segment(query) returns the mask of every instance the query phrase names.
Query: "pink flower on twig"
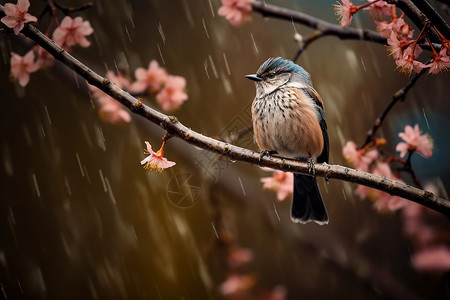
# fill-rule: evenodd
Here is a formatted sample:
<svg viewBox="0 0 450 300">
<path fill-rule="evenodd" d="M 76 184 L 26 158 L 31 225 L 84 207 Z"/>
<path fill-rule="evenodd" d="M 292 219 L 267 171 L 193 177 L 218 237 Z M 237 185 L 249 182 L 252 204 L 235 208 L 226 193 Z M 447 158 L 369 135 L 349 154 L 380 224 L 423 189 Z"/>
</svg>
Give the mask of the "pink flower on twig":
<svg viewBox="0 0 450 300">
<path fill-rule="evenodd" d="M 369 2 L 375 2 L 363 9 L 369 11 L 369 15 L 374 18 L 379 19 L 385 16 L 391 16 L 392 14 L 392 8 L 395 7 L 395 6 L 384 1 L 369 0 Z"/>
<path fill-rule="evenodd" d="M 162 143 L 161 149 L 156 152 L 153 151 L 151 146 L 149 142 L 145 141 L 147 148 L 145 152 L 147 154 L 149 154 L 145 159 L 140 162 L 144 167 L 146 169 L 150 172 L 154 170 L 155 170 L 160 173 L 165 169 L 173 166 L 177 163 L 170 161 L 169 161 L 164 157 L 163 156 L 163 149 L 165 145 L 165 142 Z"/>
<path fill-rule="evenodd" d="M 86 37 L 92 34 L 94 30 L 91 26 L 89 21 L 83 21 L 82 17 L 77 17 L 74 19 L 67 15 L 62 21 L 59 27 L 54 30 L 53 34 L 53 38 L 54 42 L 63 48 L 67 49 L 74 45 L 78 44 L 82 47 L 89 47 L 90 43 Z"/>
<path fill-rule="evenodd" d="M 136 68 L 135 73 L 136 80 L 131 86 L 131 91 L 137 93 L 141 93 L 147 91 L 150 93 L 154 93 L 159 91 L 162 85 L 166 82 L 167 78 L 167 73 L 165 69 L 159 66 L 158 62 L 156 60 L 152 60 L 149 64 L 148 69 L 140 68 Z"/>
<path fill-rule="evenodd" d="M 222 6 L 218 9 L 218 14 L 226 18 L 232 25 L 237 26 L 241 24 L 245 21 L 249 19 L 249 16 L 252 10 L 251 4 L 254 0 L 222 0 Z"/>
<path fill-rule="evenodd" d="M 25 56 L 21 56 L 11 51 L 11 73 L 13 77 L 17 80 L 22 87 L 24 87 L 28 84 L 30 77 L 31 73 L 36 71 L 40 68 L 34 61 L 35 55 L 34 57 L 34 53 L 31 49 Z"/>
<path fill-rule="evenodd" d="M 274 175 L 271 177 L 266 177 L 259 179 L 263 184 L 263 189 L 266 189 L 274 191 L 277 193 L 277 198 L 280 202 L 284 200 L 293 193 L 293 183 L 294 185 L 293 173 L 270 169 L 271 168 L 262 168 L 263 170 L 268 171 L 274 171 Z"/>
<path fill-rule="evenodd" d="M 431 62 L 426 66 L 430 68 L 428 74 L 438 74 L 442 72 L 447 71 L 450 69 L 450 60 L 449 56 L 447 56 L 445 47 L 440 51 L 440 55 L 436 52 L 433 53 L 433 57 L 431 61 Z"/>
<path fill-rule="evenodd" d="M 221 284 L 219 289 L 221 294 L 235 299 L 245 299 L 248 297 L 245 297 L 249 291 L 255 284 L 255 280 L 252 276 L 248 275 L 231 274 L 227 277 L 226 281 Z"/>
<path fill-rule="evenodd" d="M 185 78 L 180 76 L 176 76 L 168 75 L 164 88 L 156 95 L 156 99 L 163 111 L 172 111 L 180 107 L 184 101 L 188 100 L 188 95 L 184 92 L 186 84 Z"/>
<path fill-rule="evenodd" d="M 25 23 L 32 22 L 36 22 L 37 18 L 28 13 L 28 9 L 31 3 L 27 0 L 18 0 L 16 5 L 7 2 L 4 6 L 4 12 L 6 16 L 0 20 L 8 27 L 13 29 L 15 34 L 18 35 L 20 31 L 24 28 Z"/>
<path fill-rule="evenodd" d="M 422 135 L 417 123 L 413 128 L 407 124 L 405 127 L 405 132 L 399 133 L 399 137 L 405 141 L 397 144 L 396 151 L 400 152 L 400 156 L 403 157 L 410 151 L 415 151 L 422 155 L 423 157 L 428 158 L 432 156 L 433 148 L 433 141 L 428 134 Z"/>
<path fill-rule="evenodd" d="M 340 4 L 334 5 L 335 15 L 337 15 L 339 21 L 342 26 L 348 26 L 351 24 L 352 16 L 358 11 L 358 7 L 357 7 L 349 0 L 342 0 L 342 4 Z"/>
</svg>

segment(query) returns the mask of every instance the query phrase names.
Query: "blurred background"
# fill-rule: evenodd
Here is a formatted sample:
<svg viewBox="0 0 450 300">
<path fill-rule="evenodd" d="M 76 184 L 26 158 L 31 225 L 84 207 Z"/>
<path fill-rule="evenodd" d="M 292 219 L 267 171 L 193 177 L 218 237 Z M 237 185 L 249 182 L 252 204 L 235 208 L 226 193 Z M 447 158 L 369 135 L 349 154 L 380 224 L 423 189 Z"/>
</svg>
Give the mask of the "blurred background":
<svg viewBox="0 0 450 300">
<path fill-rule="evenodd" d="M 360 200 L 353 195 L 356 184 L 318 179 L 331 221 L 327 226 L 293 224 L 289 217 L 290 200 L 278 201 L 275 193 L 263 190 L 260 178 L 273 175 L 256 166 L 219 157 L 175 139 L 169 139 L 164 156 L 178 164 L 160 174 L 148 173 L 140 166 L 146 139 L 158 150 L 164 131 L 139 116 L 133 116 L 131 123 L 114 125 L 103 122 L 83 80 L 58 62 L 50 69 L 34 73 L 25 89 L 10 80 L 10 51 L 25 55 L 31 46 L 21 39 L 0 33 L 0 86 L 2 102 L 0 132 L 0 268 L 1 296 L 8 299 L 339 299 L 424 299 L 445 297 L 450 289 L 448 273 L 417 270 L 410 264 L 415 245 L 405 234 L 402 213 L 379 213 L 370 200 Z M 138 67 L 146 68 L 153 58 L 171 74 L 186 77 L 189 99 L 173 114 L 186 126 L 206 135 L 226 139 L 251 125 L 250 105 L 255 93 L 254 84 L 243 77 L 253 72 L 270 56 L 293 57 L 298 47 L 293 34 L 309 35 L 313 30 L 297 24 L 251 14 L 252 21 L 236 28 L 216 13 L 221 4 L 219 0 L 127 1 L 97 0 L 92 8 L 73 14 L 91 22 L 94 32 L 88 39 L 93 43 L 89 48 L 74 48 L 73 55 L 101 74 L 119 70 L 131 78 Z M 396 73 L 394 62 L 380 44 L 325 37 L 312 44 L 296 62 L 310 73 L 315 87 L 324 100 L 331 143 L 331 164 L 348 165 L 342 155 L 342 148 L 350 139 L 361 145 L 375 120 L 391 100 L 391 95 L 406 84 L 409 77 Z M 394 154 L 403 126 L 417 124 L 434 139 L 434 152 L 430 160 L 414 155 L 413 166 L 422 184 L 435 183 L 443 197 L 450 186 L 450 169 L 448 129 L 450 125 L 449 75 L 421 77 L 403 103 L 397 104 L 377 135 L 387 139 L 386 151 Z M 283 0 L 270 3 L 300 11 L 337 24 L 332 5 L 335 1 L 303 1 Z M 361 12 L 351 26 L 375 29 L 374 22 Z M 233 142 L 257 151 L 251 132 Z M 37 17 L 44 7 L 43 1 L 32 1 L 30 12 Z M 66 0 L 59 3 L 69 6 L 80 6 L 84 1 Z M 145 97 L 145 103 L 158 109 L 154 96 Z M 44 33 L 48 25 L 48 16 L 38 26 Z M 448 228 L 446 218 L 439 221 Z"/>
</svg>

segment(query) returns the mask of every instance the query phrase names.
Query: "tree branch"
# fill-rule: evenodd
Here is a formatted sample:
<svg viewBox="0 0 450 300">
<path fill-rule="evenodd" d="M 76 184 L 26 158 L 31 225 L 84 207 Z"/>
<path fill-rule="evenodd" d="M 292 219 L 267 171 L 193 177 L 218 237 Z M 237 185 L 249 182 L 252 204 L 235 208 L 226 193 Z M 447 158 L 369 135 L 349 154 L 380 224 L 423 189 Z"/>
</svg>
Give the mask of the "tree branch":
<svg viewBox="0 0 450 300">
<path fill-rule="evenodd" d="M 87 80 L 90 84 L 95 86 L 127 107 L 134 113 L 139 115 L 160 126 L 170 134 L 198 147 L 220 154 L 233 160 L 245 161 L 253 164 L 289 172 L 293 172 L 305 174 L 310 174 L 308 163 L 298 161 L 290 159 L 275 157 L 260 157 L 259 153 L 216 140 L 193 131 L 182 124 L 173 116 L 168 116 L 145 105 L 139 100 L 132 96 L 92 70 L 71 55 L 48 38 L 34 26 L 27 24 L 21 32 L 37 43 L 57 59 Z M 338 179 L 371 187 L 418 203 L 433 209 L 450 217 L 450 201 L 439 198 L 430 192 L 421 190 L 406 184 L 389 179 L 337 165 L 315 164 L 314 175 L 324 177 L 328 179 Z M 4 15 L 4 8 L 0 4 L 0 15 Z"/>
<path fill-rule="evenodd" d="M 268 4 L 261 1 L 254 1 L 252 4 L 253 10 L 260 13 L 266 17 L 273 17 L 290 21 L 296 22 L 321 31 L 323 35 L 334 35 L 341 39 L 351 39 L 371 41 L 382 44 L 386 44 L 386 38 L 374 31 L 366 29 L 358 29 L 350 27 L 343 27 L 340 25 L 327 22 L 314 17 L 307 14 L 284 8 Z"/>
<path fill-rule="evenodd" d="M 447 23 L 436 11 L 426 0 L 412 0 L 412 1 L 417 7 L 419 9 L 424 13 L 431 22 L 439 31 L 442 35 L 448 39 L 450 39 L 450 27 Z"/>
</svg>

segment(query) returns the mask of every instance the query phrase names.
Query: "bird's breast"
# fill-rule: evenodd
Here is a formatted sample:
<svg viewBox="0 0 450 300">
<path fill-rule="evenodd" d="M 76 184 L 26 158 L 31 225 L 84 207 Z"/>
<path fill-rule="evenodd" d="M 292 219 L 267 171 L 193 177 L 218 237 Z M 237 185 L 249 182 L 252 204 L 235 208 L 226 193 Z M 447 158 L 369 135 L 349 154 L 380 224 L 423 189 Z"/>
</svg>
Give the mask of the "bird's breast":
<svg viewBox="0 0 450 300">
<path fill-rule="evenodd" d="M 323 146 L 323 138 L 316 111 L 314 105 L 306 95 L 300 90 L 296 89 L 281 89 L 277 91 L 259 98 L 255 98 L 252 107 L 252 115 L 255 139 L 261 150 L 273 150 L 278 152 L 282 156 L 294 158 L 311 156 L 316 157 L 322 152 Z"/>
</svg>

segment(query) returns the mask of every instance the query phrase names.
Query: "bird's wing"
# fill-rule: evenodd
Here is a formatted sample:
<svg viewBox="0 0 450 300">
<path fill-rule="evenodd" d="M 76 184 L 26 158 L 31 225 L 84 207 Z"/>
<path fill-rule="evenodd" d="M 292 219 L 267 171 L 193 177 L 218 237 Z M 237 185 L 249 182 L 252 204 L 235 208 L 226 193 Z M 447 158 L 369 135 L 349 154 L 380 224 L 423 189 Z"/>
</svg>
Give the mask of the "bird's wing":
<svg viewBox="0 0 450 300">
<path fill-rule="evenodd" d="M 324 111 L 323 101 L 318 93 L 312 88 L 303 88 L 304 92 L 310 96 L 315 102 L 316 104 L 316 108 L 319 112 L 319 116 L 318 120 L 322 131 L 324 143 L 324 147 L 321 154 L 317 159 L 317 162 L 321 163 L 324 162 L 328 163 L 329 159 L 329 139 L 327 131 L 327 126 Z"/>
</svg>

